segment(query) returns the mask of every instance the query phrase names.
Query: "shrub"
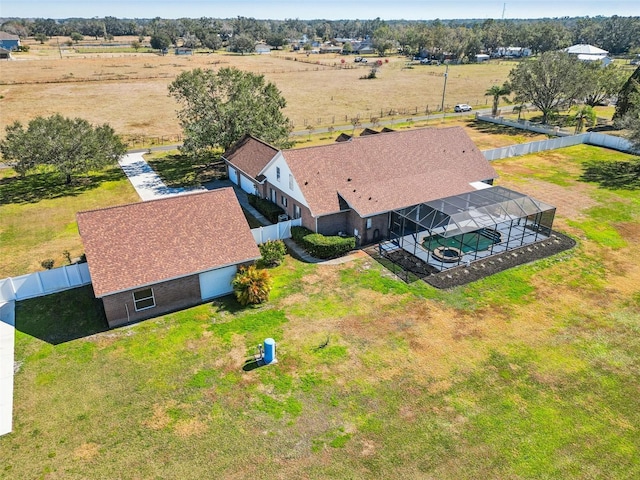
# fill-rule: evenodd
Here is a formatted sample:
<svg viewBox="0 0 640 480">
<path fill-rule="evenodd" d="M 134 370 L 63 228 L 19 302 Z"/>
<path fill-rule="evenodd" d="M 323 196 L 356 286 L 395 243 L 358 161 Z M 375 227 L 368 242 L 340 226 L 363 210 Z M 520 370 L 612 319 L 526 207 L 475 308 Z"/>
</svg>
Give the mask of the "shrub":
<svg viewBox="0 0 640 480">
<path fill-rule="evenodd" d="M 236 275 L 232 283 L 235 295 L 239 303 L 244 306 L 263 303 L 268 300 L 271 287 L 271 280 L 268 272 L 263 269 L 259 269 L 254 265 L 247 267 L 241 267 L 239 271 Z"/>
<path fill-rule="evenodd" d="M 254 206 L 257 210 L 267 218 L 270 222 L 274 223 L 278 223 L 278 216 L 285 213 L 284 210 L 274 203 L 269 200 L 261 198 L 255 195 L 249 194 L 248 197 L 250 205 Z"/>
<path fill-rule="evenodd" d="M 52 259 L 44 259 L 40 264 L 42 267 L 48 270 L 52 269 L 54 266 L 55 261 Z"/>
<path fill-rule="evenodd" d="M 261 261 L 262 265 L 269 267 L 278 266 L 282 261 L 286 253 L 286 246 L 282 240 L 278 240 L 272 241 L 271 240 L 259 245 L 259 247 L 262 257 Z"/>
<path fill-rule="evenodd" d="M 316 258 L 327 259 L 339 257 L 347 253 L 355 248 L 355 237 L 326 236 L 313 232 L 303 227 L 292 227 L 292 236 L 293 240 L 304 248 L 310 254 Z"/>
</svg>

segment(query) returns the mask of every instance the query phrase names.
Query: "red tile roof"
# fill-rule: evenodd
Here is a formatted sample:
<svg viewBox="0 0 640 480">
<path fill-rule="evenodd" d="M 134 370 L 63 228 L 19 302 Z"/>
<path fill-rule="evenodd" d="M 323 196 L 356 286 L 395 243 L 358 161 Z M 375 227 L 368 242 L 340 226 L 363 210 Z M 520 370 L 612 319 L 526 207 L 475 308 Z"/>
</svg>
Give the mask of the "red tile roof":
<svg viewBox="0 0 640 480">
<path fill-rule="evenodd" d="M 314 216 L 340 211 L 339 195 L 362 217 L 393 210 L 441 198 L 475 190 L 469 183 L 496 178 L 497 173 L 461 127 L 420 129 L 371 135 L 323 146 L 284 150 L 283 154 Z"/>
<path fill-rule="evenodd" d="M 77 223 L 84 245 L 95 294 L 98 298 L 109 294 L 259 258 L 260 253 L 232 188 L 226 188 L 208 192 L 191 194 L 115 207 L 77 213 Z"/>
<path fill-rule="evenodd" d="M 237 167 L 243 172 L 255 178 L 259 175 L 262 170 L 274 156 L 278 153 L 278 149 L 249 135 L 245 136 L 224 153 L 223 157 Z"/>
</svg>

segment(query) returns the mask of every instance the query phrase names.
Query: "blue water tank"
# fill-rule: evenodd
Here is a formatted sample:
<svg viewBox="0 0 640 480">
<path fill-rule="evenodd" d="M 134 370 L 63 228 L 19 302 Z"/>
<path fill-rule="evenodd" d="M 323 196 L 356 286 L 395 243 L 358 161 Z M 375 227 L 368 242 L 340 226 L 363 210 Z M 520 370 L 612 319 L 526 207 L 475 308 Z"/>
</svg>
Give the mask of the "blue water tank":
<svg viewBox="0 0 640 480">
<path fill-rule="evenodd" d="M 264 355 L 263 359 L 266 364 L 272 363 L 276 361 L 276 344 L 275 340 L 271 338 L 264 339 Z"/>
</svg>

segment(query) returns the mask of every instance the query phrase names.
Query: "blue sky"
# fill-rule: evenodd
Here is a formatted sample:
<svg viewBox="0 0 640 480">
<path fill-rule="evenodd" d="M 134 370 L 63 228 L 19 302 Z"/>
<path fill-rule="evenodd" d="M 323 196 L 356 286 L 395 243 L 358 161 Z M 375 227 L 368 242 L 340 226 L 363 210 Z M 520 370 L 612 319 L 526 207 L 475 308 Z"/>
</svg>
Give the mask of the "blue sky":
<svg viewBox="0 0 640 480">
<path fill-rule="evenodd" d="M 640 0 L 559 0 L 552 1 L 546 0 L 478 0 L 474 1 L 462 0 L 316 0 L 311 2 L 306 0 L 289 1 L 249 0 L 102 0 L 1 0 L 0 17 L 33 17 L 56 18 L 81 17 L 85 18 L 111 16 L 122 18 L 161 18 L 202 17 L 228 18 L 242 16 L 264 19 L 298 18 L 303 19 L 370 19 L 378 17 L 385 19 L 430 19 L 501 18 L 505 3 L 505 18 L 531 18 L 577 16 L 640 16 Z"/>
</svg>

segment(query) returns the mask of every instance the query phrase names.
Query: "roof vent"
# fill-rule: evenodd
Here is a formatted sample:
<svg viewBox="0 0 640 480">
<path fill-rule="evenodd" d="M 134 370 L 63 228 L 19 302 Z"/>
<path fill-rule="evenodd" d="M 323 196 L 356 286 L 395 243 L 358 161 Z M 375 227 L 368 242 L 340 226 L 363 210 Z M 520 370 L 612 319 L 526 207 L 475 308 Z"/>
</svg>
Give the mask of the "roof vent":
<svg viewBox="0 0 640 480">
<path fill-rule="evenodd" d="M 352 179 L 349 177 L 348 179 L 347 177 L 347 182 L 351 182 Z"/>
<path fill-rule="evenodd" d="M 306 181 L 305 180 L 304 185 L 308 185 L 308 181 Z"/>
<path fill-rule="evenodd" d="M 354 189 L 353 191 L 355 194 L 356 190 L 356 189 Z"/>
<path fill-rule="evenodd" d="M 373 197 L 369 197 L 368 200 L 370 201 L 372 198 Z"/>
</svg>

